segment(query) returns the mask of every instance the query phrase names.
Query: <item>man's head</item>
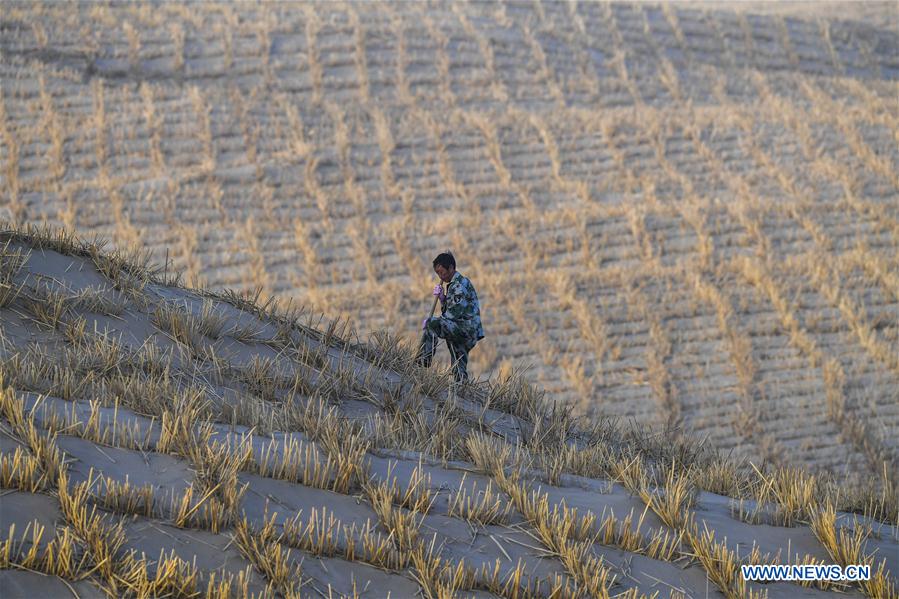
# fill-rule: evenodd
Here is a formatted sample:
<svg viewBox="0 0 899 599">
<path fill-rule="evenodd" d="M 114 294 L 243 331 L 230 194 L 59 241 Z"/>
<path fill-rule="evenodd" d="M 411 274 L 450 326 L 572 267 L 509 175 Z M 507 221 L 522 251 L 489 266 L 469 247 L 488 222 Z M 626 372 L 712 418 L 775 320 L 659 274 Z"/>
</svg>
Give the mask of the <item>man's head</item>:
<svg viewBox="0 0 899 599">
<path fill-rule="evenodd" d="M 448 283 L 452 278 L 455 272 L 456 264 L 453 255 L 449 252 L 445 252 L 438 255 L 433 261 L 433 267 L 435 272 L 443 282 Z"/>
</svg>

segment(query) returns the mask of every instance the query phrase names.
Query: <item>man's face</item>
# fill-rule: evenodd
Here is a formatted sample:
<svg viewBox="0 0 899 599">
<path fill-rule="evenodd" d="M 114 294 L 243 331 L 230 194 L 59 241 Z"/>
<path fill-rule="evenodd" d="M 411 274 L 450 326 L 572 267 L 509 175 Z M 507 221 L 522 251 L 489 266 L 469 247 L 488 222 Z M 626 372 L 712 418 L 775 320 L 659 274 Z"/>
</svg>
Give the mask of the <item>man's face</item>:
<svg viewBox="0 0 899 599">
<path fill-rule="evenodd" d="M 439 265 L 434 266 L 434 270 L 442 282 L 448 283 L 452 278 L 452 277 L 455 272 L 455 268 L 451 267 L 448 269 L 443 266 L 438 264 Z"/>
</svg>

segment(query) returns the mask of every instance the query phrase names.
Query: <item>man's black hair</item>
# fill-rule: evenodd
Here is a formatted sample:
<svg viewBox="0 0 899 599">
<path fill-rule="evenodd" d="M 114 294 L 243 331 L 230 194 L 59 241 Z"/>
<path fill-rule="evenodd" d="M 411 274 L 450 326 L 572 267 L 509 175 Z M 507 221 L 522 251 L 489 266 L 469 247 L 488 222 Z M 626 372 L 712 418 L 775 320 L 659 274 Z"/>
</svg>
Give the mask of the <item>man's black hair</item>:
<svg viewBox="0 0 899 599">
<path fill-rule="evenodd" d="M 442 266 L 447 269 L 451 267 L 455 269 L 456 262 L 451 252 L 447 251 L 438 255 L 433 261 L 433 266 L 435 267 L 438 265 Z"/>
</svg>

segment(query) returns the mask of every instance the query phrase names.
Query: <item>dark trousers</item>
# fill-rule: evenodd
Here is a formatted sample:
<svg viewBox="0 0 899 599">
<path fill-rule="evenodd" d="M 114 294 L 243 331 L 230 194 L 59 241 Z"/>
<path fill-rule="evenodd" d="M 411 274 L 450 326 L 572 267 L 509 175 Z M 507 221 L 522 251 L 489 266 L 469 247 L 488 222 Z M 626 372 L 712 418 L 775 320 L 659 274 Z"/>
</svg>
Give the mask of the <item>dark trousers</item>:
<svg viewBox="0 0 899 599">
<path fill-rule="evenodd" d="M 468 374 L 467 369 L 469 348 L 464 337 L 460 333 L 457 326 L 452 321 L 442 318 L 429 318 L 423 336 L 418 361 L 422 365 L 429 366 L 439 343 L 439 339 L 444 339 L 449 350 L 452 362 L 454 381 L 459 383 L 468 381 Z"/>
</svg>

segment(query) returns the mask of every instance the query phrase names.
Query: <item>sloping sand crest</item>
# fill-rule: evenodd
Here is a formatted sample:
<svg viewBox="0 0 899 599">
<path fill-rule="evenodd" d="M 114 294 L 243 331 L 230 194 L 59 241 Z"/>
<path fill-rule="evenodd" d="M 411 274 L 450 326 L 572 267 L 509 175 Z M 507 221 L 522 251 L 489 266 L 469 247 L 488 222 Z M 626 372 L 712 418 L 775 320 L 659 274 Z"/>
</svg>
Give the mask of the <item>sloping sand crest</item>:
<svg viewBox="0 0 899 599">
<path fill-rule="evenodd" d="M 180 287 L 176 275 L 57 230 L 5 226 L 0 235 L 2 353 L 0 515 L 3 596 L 204 596 L 401 597 L 764 596 L 894 596 L 899 559 L 895 490 L 879 487 L 848 489 L 808 473 L 732 463 L 689 439 L 597 421 L 578 420 L 519 377 L 479 382 L 449 392 L 449 372 L 415 367 L 412 350 L 386 332 L 361 342 L 348 327 L 258 298 Z M 739 577 L 739 563 L 868 563 L 874 576 L 866 583 L 804 587 L 791 583 L 748 584 Z"/>
</svg>

